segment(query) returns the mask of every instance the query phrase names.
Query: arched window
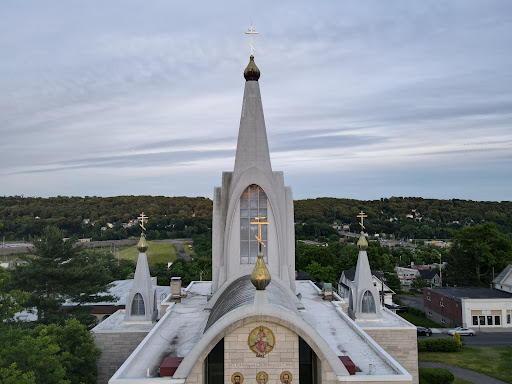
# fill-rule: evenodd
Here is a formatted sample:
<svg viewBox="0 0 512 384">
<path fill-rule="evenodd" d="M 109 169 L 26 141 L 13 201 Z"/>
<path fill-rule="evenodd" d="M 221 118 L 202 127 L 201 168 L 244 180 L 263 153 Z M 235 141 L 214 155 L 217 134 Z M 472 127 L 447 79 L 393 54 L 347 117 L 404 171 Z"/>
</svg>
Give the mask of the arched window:
<svg viewBox="0 0 512 384">
<path fill-rule="evenodd" d="M 362 301 L 362 307 L 361 312 L 366 313 L 374 313 L 376 312 L 375 301 L 373 296 L 370 291 L 366 291 L 363 296 Z"/>
<path fill-rule="evenodd" d="M 138 316 L 145 316 L 145 310 L 144 301 L 142 295 L 138 292 L 134 297 L 132 301 L 131 310 L 131 315 Z"/>
<path fill-rule="evenodd" d="M 258 240 L 254 237 L 258 235 L 258 224 L 252 224 L 257 222 L 256 218 L 261 214 L 261 217 L 267 218 L 267 197 L 262 188 L 254 184 L 247 187 L 242 194 L 240 198 L 240 260 L 241 264 L 255 264 L 257 260 L 258 248 Z M 262 225 L 262 241 L 266 246 L 262 246 L 262 252 L 264 256 L 264 261 L 267 263 L 267 225 Z"/>
</svg>

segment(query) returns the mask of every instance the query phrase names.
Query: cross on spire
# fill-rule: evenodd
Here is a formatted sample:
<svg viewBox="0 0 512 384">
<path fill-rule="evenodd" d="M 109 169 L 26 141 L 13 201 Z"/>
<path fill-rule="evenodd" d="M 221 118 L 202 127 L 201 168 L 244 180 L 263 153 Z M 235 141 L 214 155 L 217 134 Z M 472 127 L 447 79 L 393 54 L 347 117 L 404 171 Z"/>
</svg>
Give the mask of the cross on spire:
<svg viewBox="0 0 512 384">
<path fill-rule="evenodd" d="M 254 224 L 258 225 L 259 229 L 259 234 L 255 236 L 259 243 L 259 251 L 261 254 L 261 246 L 267 246 L 263 243 L 262 238 L 261 225 L 267 225 L 270 223 L 268 222 L 262 222 L 263 219 L 266 219 L 266 217 L 262 217 L 260 212 L 258 215 L 258 217 L 254 218 L 258 221 L 256 222 L 252 222 L 249 224 Z"/>
<path fill-rule="evenodd" d="M 361 231 L 363 231 L 365 229 L 363 221 L 365 220 L 363 219 L 367 217 L 367 216 L 362 210 L 361 211 L 357 217 L 361 219 L 360 223 L 359 223 L 361 227 Z"/>
<path fill-rule="evenodd" d="M 250 41 L 249 45 L 251 49 L 251 56 L 255 50 L 255 48 L 253 46 L 253 35 L 255 34 L 259 34 L 259 32 L 255 32 L 257 31 L 252 27 L 252 23 L 251 26 L 248 30 L 250 32 L 245 32 L 245 34 L 250 34 L 251 36 L 251 43 Z"/>
<path fill-rule="evenodd" d="M 148 216 L 145 215 L 143 211 L 141 214 L 142 215 L 137 218 L 140 220 L 140 226 L 145 232 L 146 228 L 144 226 L 144 224 L 148 222 Z"/>
</svg>

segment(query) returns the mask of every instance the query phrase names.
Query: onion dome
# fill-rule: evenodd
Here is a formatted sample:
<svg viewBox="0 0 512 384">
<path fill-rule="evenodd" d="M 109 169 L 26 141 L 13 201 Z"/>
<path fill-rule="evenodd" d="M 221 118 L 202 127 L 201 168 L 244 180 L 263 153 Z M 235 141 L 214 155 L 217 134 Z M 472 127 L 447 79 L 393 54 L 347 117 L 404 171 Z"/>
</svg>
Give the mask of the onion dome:
<svg viewBox="0 0 512 384">
<path fill-rule="evenodd" d="M 366 238 L 362 232 L 361 231 L 361 235 L 357 243 L 359 250 L 364 251 L 368 248 L 368 243 L 366 239 Z"/>
<path fill-rule="evenodd" d="M 137 243 L 137 248 L 141 254 L 146 252 L 148 248 L 148 244 L 145 238 L 145 237 L 144 233 L 141 233 L 141 235 L 138 245 Z"/>
<path fill-rule="evenodd" d="M 257 290 L 265 290 L 266 286 L 270 283 L 271 277 L 263 259 L 263 254 L 258 252 L 258 259 L 256 263 L 255 267 L 251 275 L 251 283 L 255 286 Z"/>
<path fill-rule="evenodd" d="M 256 65 L 254 61 L 254 57 L 252 54 L 250 57 L 250 61 L 248 65 L 244 71 L 244 76 L 247 82 L 248 81 L 257 81 L 260 77 L 260 71 Z"/>
</svg>

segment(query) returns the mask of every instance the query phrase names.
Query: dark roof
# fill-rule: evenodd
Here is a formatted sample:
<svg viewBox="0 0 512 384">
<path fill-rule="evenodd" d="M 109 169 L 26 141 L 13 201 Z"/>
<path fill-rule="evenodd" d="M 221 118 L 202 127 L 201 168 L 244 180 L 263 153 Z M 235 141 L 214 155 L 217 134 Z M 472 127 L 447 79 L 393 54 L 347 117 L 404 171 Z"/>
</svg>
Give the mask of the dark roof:
<svg viewBox="0 0 512 384">
<path fill-rule="evenodd" d="M 347 270 L 344 270 L 343 272 L 346 278 L 351 281 L 354 281 L 356 268 L 354 266 Z M 378 270 L 371 270 L 372 275 L 373 275 L 379 279 L 382 280 L 384 276 L 383 272 Z"/>
<path fill-rule="evenodd" d="M 222 294 L 214 305 L 211 311 L 205 328 L 205 332 L 216 322 L 225 315 L 236 309 L 253 303 L 256 290 L 250 279 L 250 275 L 246 275 L 239 278 L 229 285 Z M 265 289 L 267 293 L 269 303 L 278 306 L 296 313 L 298 313 L 294 303 L 290 301 L 288 295 L 282 287 L 272 280 L 269 285 Z"/>
<path fill-rule="evenodd" d="M 430 269 L 422 270 L 424 269 L 419 269 L 418 271 L 422 278 L 426 280 L 432 280 L 437 274 L 439 277 L 439 270 L 435 269 Z"/>
<path fill-rule="evenodd" d="M 483 287 L 451 287 L 447 288 L 432 288 L 432 291 L 444 296 L 458 301 L 462 298 L 483 298 L 481 299 L 490 298 L 512 298 L 512 293 L 508 293 L 500 290 Z"/>
<path fill-rule="evenodd" d="M 296 280 L 309 280 L 313 281 L 314 280 L 310 275 L 305 272 L 301 271 L 299 271 L 297 275 Z"/>
</svg>

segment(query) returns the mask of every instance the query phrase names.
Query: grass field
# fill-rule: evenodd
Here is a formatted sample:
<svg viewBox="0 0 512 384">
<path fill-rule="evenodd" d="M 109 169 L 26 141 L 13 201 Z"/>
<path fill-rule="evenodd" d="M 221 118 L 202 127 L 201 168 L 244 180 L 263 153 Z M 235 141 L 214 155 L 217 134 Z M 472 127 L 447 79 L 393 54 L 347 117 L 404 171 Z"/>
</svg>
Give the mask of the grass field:
<svg viewBox="0 0 512 384">
<path fill-rule="evenodd" d="M 412 313 L 398 313 L 401 317 L 408 321 L 417 326 L 420 326 L 428 328 L 442 328 L 442 326 L 425 317 L 422 317 Z"/>
<path fill-rule="evenodd" d="M 487 375 L 512 384 L 512 346 L 476 347 L 471 347 L 465 346 L 458 352 L 419 352 L 419 361 L 425 361 L 442 363 L 464 368 Z"/>
<path fill-rule="evenodd" d="M 149 247 L 147 253 L 149 267 L 157 263 L 165 263 L 173 261 L 177 259 L 178 255 L 177 251 L 176 246 L 170 243 L 164 243 L 148 241 Z M 132 246 L 123 250 L 119 252 L 119 257 L 122 258 L 137 261 L 138 256 L 139 252 L 136 246 Z"/>
<path fill-rule="evenodd" d="M 475 384 L 471 382 L 470 381 L 464 380 L 460 378 L 458 378 L 456 377 L 452 384 Z"/>
</svg>

